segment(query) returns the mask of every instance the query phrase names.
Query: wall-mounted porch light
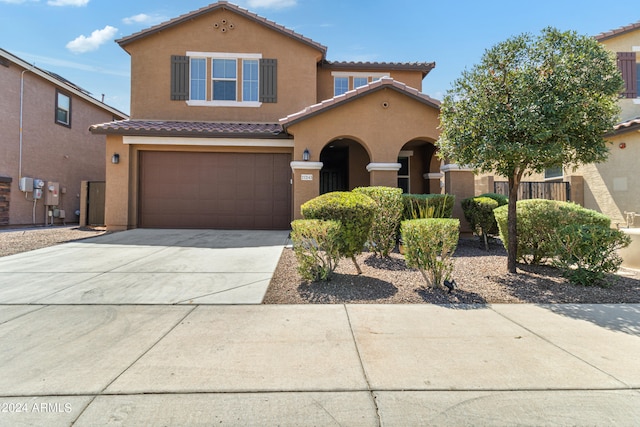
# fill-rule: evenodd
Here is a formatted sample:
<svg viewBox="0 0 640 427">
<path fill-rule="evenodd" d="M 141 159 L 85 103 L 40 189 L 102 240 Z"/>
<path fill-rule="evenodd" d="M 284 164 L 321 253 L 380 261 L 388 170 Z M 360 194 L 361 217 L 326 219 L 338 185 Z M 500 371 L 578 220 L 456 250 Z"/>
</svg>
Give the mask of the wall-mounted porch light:
<svg viewBox="0 0 640 427">
<path fill-rule="evenodd" d="M 303 154 L 303 161 L 309 161 L 310 157 L 310 152 L 307 147 L 304 151 Z"/>
<path fill-rule="evenodd" d="M 120 159 L 120 155 L 118 153 L 114 153 L 112 156 L 111 160 L 112 164 L 118 164 Z"/>
</svg>

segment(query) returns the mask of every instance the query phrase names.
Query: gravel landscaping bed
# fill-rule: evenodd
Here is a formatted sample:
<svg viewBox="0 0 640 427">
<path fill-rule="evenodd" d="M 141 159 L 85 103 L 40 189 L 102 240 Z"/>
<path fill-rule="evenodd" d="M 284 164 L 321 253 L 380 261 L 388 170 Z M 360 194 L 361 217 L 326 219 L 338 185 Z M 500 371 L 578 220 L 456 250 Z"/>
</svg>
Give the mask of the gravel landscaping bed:
<svg viewBox="0 0 640 427">
<path fill-rule="evenodd" d="M 363 271 L 362 275 L 358 276 L 352 261 L 347 259 L 341 260 L 331 282 L 305 282 L 297 272 L 297 264 L 293 250 L 288 247 L 284 250 L 264 300 L 264 304 L 359 303 L 418 304 L 422 303 L 447 304 L 528 303 L 640 303 L 640 271 L 624 269 L 608 277 L 609 288 L 577 286 L 569 283 L 556 268 L 545 266 L 518 265 L 518 274 L 509 274 L 506 268 L 507 262 L 505 250 L 499 241 L 494 243 L 488 252 L 480 248 L 477 239 L 461 239 L 454 256 L 454 267 L 453 277 L 459 287 L 450 294 L 445 290 L 428 288 L 420 273 L 416 270 L 407 268 L 403 256 L 394 251 L 389 259 L 381 259 L 370 253 L 362 253 L 357 259 Z"/>
<path fill-rule="evenodd" d="M 33 227 L 21 229 L 0 229 L 0 257 L 42 248 L 52 246 L 61 243 L 83 239 L 100 235 L 105 233 L 105 228 L 98 228 L 71 226 L 53 226 L 51 227 Z"/>
</svg>

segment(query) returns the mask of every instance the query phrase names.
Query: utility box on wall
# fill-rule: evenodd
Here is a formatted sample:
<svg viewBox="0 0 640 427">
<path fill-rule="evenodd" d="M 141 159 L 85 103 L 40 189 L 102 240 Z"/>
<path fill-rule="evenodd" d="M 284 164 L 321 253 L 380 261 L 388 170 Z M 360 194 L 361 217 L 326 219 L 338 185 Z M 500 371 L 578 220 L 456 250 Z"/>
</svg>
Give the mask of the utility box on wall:
<svg viewBox="0 0 640 427">
<path fill-rule="evenodd" d="M 48 181 L 44 189 L 44 205 L 51 206 L 59 206 L 60 192 L 59 183 L 57 182 Z"/>
</svg>

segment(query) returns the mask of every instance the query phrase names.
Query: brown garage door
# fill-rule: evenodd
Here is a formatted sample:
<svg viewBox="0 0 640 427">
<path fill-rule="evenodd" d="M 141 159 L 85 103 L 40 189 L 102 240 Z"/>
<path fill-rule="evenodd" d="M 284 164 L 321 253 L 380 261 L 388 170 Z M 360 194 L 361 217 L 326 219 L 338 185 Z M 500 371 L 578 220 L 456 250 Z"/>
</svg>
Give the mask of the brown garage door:
<svg viewBox="0 0 640 427">
<path fill-rule="evenodd" d="M 290 227 L 291 215 L 290 154 L 163 152 L 141 151 L 140 156 L 139 195 L 139 226 L 149 228 L 209 228 L 232 229 L 286 229 Z"/>
</svg>

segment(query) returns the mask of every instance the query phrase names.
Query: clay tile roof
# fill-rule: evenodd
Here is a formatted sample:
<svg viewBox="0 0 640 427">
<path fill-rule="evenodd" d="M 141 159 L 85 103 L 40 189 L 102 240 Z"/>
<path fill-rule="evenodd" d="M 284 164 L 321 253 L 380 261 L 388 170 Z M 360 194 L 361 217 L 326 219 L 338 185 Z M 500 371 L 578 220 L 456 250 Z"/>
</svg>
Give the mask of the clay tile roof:
<svg viewBox="0 0 640 427">
<path fill-rule="evenodd" d="M 614 37 L 633 30 L 640 29 L 640 21 L 615 29 L 605 32 L 599 34 L 593 37 L 597 40 L 602 41 Z"/>
<path fill-rule="evenodd" d="M 336 107 L 368 94 L 382 89 L 389 88 L 407 95 L 425 104 L 437 109 L 440 109 L 440 102 L 422 93 L 416 89 L 408 86 L 389 77 L 385 77 L 366 85 L 308 107 L 300 111 L 287 116 L 287 117 L 280 119 L 280 123 L 285 127 L 301 121 L 320 113 Z"/>
<path fill-rule="evenodd" d="M 123 120 L 93 125 L 88 129 L 95 134 L 111 134 L 135 136 L 172 136 L 177 137 L 181 136 L 194 137 L 246 137 L 269 138 L 287 138 L 281 125 L 272 123 L 227 123 L 205 122 L 165 121 L 141 120 Z"/>
<path fill-rule="evenodd" d="M 614 125 L 614 130 L 613 134 L 622 133 L 628 131 L 636 130 L 636 129 L 640 131 L 640 116 L 632 119 L 627 120 Z"/>
<path fill-rule="evenodd" d="M 122 47 L 130 43 L 150 35 L 172 27 L 219 9 L 227 9 L 261 24 L 319 50 L 325 55 L 327 50 L 325 46 L 297 33 L 292 30 L 240 7 L 226 1 L 219 1 L 217 2 L 162 23 L 120 39 L 115 41 Z"/>
<path fill-rule="evenodd" d="M 435 62 L 371 62 L 323 61 L 321 66 L 335 70 L 378 70 L 382 71 L 395 70 L 403 70 L 422 71 L 423 75 L 423 79 L 435 66 Z"/>
</svg>

